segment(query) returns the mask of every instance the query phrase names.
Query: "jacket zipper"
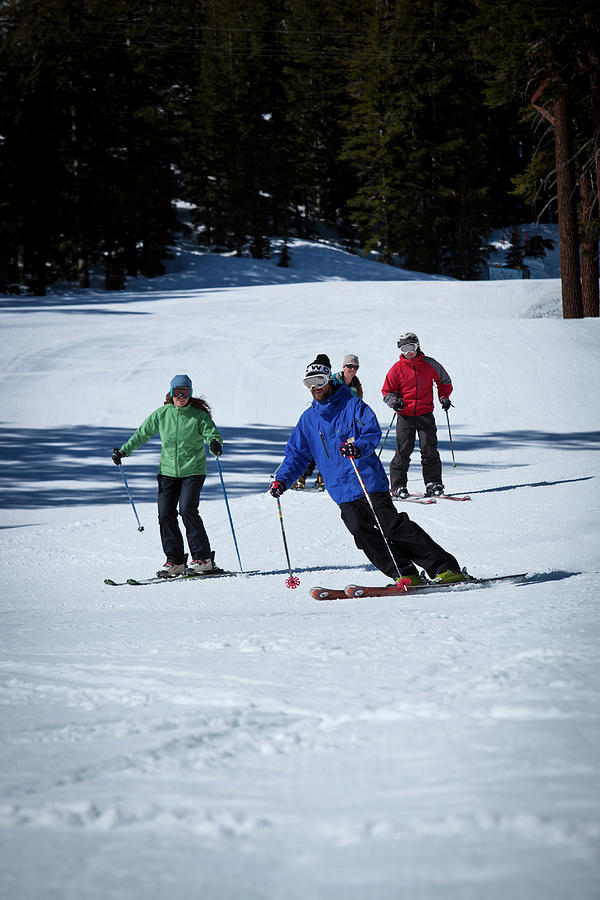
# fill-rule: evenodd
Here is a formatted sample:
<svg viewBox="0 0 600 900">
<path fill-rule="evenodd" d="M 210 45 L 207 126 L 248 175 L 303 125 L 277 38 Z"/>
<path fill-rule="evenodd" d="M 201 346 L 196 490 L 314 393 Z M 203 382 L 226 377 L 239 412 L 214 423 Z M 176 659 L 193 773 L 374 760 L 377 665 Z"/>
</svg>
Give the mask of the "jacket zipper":
<svg viewBox="0 0 600 900">
<path fill-rule="evenodd" d="M 417 416 L 418 393 L 418 382 L 416 368 L 414 360 L 412 362 L 413 370 L 415 385 L 415 392 L 414 415 Z"/>
<path fill-rule="evenodd" d="M 319 432 L 323 446 L 326 455 L 329 459 L 329 456 L 325 443 L 323 435 L 320 429 L 319 428 Z"/>
<path fill-rule="evenodd" d="M 179 478 L 179 453 L 178 455 L 179 439 L 180 417 L 178 414 L 176 420 L 176 429 L 175 452 L 175 470 L 176 474 L 175 477 Z M 179 409 L 176 410 L 179 413 Z"/>
</svg>

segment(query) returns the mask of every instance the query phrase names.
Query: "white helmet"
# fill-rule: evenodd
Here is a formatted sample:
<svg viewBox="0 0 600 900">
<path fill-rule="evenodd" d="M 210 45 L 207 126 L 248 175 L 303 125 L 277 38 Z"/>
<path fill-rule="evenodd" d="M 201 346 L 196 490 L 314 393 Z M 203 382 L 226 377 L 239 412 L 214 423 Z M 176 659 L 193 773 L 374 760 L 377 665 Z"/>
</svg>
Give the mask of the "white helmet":
<svg viewBox="0 0 600 900">
<path fill-rule="evenodd" d="M 408 333 L 401 334 L 398 339 L 397 345 L 399 348 L 403 345 L 409 343 L 413 343 L 417 345 L 417 350 L 420 349 L 419 339 L 418 339 L 417 335 L 411 332 L 406 332 Z"/>
</svg>

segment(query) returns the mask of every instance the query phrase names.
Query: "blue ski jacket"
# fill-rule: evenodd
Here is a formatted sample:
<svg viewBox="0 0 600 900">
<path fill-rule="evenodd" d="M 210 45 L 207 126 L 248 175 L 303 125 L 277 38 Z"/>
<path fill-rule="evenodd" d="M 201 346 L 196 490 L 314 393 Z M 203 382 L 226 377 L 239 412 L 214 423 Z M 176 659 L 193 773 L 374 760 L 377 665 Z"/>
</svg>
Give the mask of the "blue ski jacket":
<svg viewBox="0 0 600 900">
<path fill-rule="evenodd" d="M 354 460 L 368 493 L 388 491 L 389 484 L 385 471 L 375 452 L 381 438 L 382 433 L 374 412 L 364 401 L 353 395 L 345 385 L 339 385 L 323 403 L 313 399 L 311 406 L 303 413 L 286 444 L 284 460 L 275 477 L 288 487 L 294 483 L 306 469 L 312 457 L 324 479 L 326 490 L 337 504 L 362 498 L 364 493 L 350 460 L 340 456 L 339 447 L 351 437 L 361 452 L 361 456 Z"/>
</svg>

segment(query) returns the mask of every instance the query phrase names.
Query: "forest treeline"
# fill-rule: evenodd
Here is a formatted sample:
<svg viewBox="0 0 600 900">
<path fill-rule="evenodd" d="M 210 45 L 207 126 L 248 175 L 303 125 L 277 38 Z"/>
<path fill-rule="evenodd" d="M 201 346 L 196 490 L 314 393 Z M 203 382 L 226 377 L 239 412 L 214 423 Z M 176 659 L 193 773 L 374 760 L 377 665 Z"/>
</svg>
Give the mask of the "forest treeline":
<svg viewBox="0 0 600 900">
<path fill-rule="evenodd" d="M 381 262 L 461 278 L 478 278 L 490 229 L 530 218 L 553 203 L 561 231 L 561 263 L 577 286 L 565 315 L 586 315 L 586 278 L 598 280 L 598 194 L 600 110 L 599 28 L 595 5 L 587 2 L 394 0 L 6 0 L 0 3 L 0 290 L 41 295 L 56 278 L 88 285 L 91 268 L 103 266 L 107 290 L 124 287 L 126 275 L 159 275 L 180 228 L 175 202 L 188 203 L 198 240 L 213 248 L 266 257 L 272 237 L 315 236 L 325 226 L 355 252 L 375 251 Z M 569 230 L 569 255 L 563 259 L 563 226 Z"/>
</svg>

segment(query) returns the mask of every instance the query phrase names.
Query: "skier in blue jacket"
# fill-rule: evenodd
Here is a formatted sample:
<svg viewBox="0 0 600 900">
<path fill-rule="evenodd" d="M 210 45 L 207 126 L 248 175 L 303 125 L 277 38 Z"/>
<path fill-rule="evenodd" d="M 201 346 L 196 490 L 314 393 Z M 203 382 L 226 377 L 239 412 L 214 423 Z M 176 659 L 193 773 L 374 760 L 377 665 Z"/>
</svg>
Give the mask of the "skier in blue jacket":
<svg viewBox="0 0 600 900">
<path fill-rule="evenodd" d="M 327 492 L 340 507 L 342 520 L 353 536 L 356 546 L 365 553 L 373 565 L 390 578 L 409 577 L 412 584 L 422 583 L 416 567 L 424 568 L 430 578 L 443 582 L 464 581 L 457 559 L 447 552 L 403 512 L 399 513 L 390 497 L 388 480 L 384 468 L 375 452 L 381 438 L 381 431 L 374 412 L 362 399 L 353 395 L 345 384 L 332 384 L 331 368 L 318 358 L 306 368 L 304 383 L 314 397 L 311 405 L 301 416 L 286 445 L 284 460 L 270 486 L 271 496 L 278 497 L 299 477 L 312 457 L 323 476 Z M 377 523 L 349 457 L 354 460 L 377 516 Z M 378 522 L 387 540 L 382 536 Z"/>
</svg>

